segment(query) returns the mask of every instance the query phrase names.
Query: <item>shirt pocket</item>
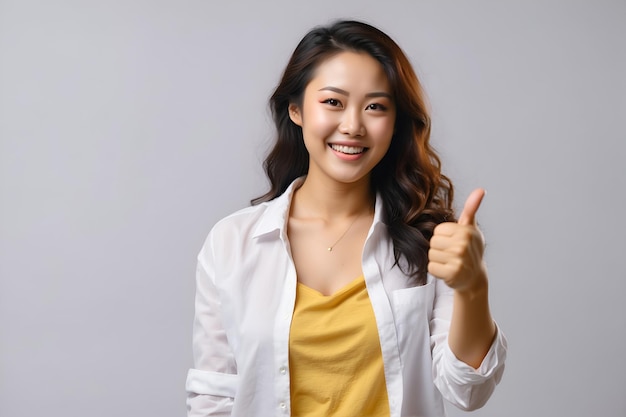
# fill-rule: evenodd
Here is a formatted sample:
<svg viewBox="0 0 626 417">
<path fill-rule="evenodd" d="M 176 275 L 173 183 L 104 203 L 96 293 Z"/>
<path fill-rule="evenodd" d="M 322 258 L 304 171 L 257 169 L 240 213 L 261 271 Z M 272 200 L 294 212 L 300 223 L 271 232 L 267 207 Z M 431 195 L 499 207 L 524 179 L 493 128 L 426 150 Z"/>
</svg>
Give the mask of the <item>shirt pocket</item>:
<svg viewBox="0 0 626 417">
<path fill-rule="evenodd" d="M 413 346 L 423 343 L 429 344 L 430 334 L 429 327 L 429 323 L 432 316 L 433 303 L 435 291 L 435 281 L 433 280 L 424 285 L 396 290 L 391 293 L 391 301 L 399 344 L 399 346 Z"/>
</svg>

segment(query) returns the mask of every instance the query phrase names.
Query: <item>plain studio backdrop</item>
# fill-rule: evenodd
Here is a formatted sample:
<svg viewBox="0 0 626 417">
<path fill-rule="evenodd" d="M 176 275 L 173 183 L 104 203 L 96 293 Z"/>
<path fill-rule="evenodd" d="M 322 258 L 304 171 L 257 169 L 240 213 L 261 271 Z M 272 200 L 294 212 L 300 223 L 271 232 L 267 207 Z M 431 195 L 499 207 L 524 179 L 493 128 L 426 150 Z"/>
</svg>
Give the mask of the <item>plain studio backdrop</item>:
<svg viewBox="0 0 626 417">
<path fill-rule="evenodd" d="M 625 144 L 626 100 L 626 3 L 622 1 L 308 1 L 86 1 L 0 0 L 0 417 L 47 416 L 60 417 L 185 416 L 185 375 L 192 363 L 191 351 L 195 258 L 212 224 L 267 190 L 261 163 L 273 136 L 267 101 L 295 45 L 311 27 L 339 18 L 358 18 L 376 25 L 396 39 L 413 62 L 429 97 L 433 118 L 432 140 L 457 188 L 457 208 L 475 186 L 489 191 L 477 216 L 487 238 L 493 314 L 509 338 L 510 352 L 505 377 L 488 404 L 472 416 L 626 416 L 626 309 Z M 451 406 L 450 416 L 465 415 Z"/>
</svg>

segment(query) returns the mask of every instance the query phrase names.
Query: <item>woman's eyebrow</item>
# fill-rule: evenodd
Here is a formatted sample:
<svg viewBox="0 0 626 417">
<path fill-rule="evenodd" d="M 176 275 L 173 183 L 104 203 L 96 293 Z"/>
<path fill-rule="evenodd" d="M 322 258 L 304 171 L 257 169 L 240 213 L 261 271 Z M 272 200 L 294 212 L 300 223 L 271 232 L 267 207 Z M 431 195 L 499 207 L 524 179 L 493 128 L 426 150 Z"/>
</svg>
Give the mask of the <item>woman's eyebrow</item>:
<svg viewBox="0 0 626 417">
<path fill-rule="evenodd" d="M 326 86 L 317 91 L 331 91 L 347 96 L 351 95 L 349 93 L 349 92 L 339 88 L 330 86 Z"/>
<path fill-rule="evenodd" d="M 350 96 L 350 93 L 342 89 L 336 87 L 330 86 L 326 86 L 317 91 L 332 91 L 345 96 Z M 390 94 L 386 92 L 372 92 L 367 94 L 364 96 L 369 98 L 374 97 L 385 97 L 391 100 L 392 98 L 391 94 Z"/>
</svg>

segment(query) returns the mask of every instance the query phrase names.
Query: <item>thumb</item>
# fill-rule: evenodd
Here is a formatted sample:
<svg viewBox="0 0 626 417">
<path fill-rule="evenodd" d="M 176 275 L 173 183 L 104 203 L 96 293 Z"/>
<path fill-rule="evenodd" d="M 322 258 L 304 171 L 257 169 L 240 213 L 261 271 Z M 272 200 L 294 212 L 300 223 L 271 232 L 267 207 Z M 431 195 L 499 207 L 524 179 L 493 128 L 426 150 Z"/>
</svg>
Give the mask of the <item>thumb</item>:
<svg viewBox="0 0 626 417">
<path fill-rule="evenodd" d="M 476 225 L 475 216 L 485 194 L 485 189 L 479 188 L 473 191 L 468 197 L 465 203 L 464 208 L 458 220 L 458 224 L 465 225 Z"/>
</svg>

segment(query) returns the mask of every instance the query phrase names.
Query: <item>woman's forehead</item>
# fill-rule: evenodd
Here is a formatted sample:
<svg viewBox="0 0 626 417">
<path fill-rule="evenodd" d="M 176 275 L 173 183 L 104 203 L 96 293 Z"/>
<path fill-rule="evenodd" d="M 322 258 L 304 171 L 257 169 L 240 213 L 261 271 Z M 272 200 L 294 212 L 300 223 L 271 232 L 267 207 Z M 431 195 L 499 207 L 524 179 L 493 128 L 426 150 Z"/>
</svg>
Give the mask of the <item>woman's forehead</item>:
<svg viewBox="0 0 626 417">
<path fill-rule="evenodd" d="M 315 89 L 331 87 L 342 90 L 348 93 L 354 90 L 354 93 L 374 90 L 382 92 L 391 93 L 391 90 L 387 76 L 381 64 L 374 58 L 368 54 L 363 52 L 359 52 L 345 51 L 327 58 L 318 65 L 308 86 Z"/>
</svg>

